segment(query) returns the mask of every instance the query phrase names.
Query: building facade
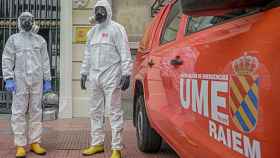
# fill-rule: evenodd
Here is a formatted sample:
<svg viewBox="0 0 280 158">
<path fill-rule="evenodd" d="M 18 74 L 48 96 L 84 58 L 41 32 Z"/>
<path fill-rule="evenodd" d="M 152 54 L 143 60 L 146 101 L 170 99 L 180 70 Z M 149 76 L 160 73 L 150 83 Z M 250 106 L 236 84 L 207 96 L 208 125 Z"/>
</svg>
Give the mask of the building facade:
<svg viewBox="0 0 280 158">
<path fill-rule="evenodd" d="M 54 89 L 58 93 L 60 98 L 59 109 L 59 118 L 88 117 L 88 109 L 89 93 L 86 91 L 82 91 L 80 87 L 80 68 L 83 56 L 87 32 L 92 26 L 89 22 L 89 18 L 93 13 L 92 9 L 97 0 L 94 0 L 16 0 L 0 0 L 0 52 L 2 53 L 7 38 L 12 34 L 18 31 L 17 29 L 16 20 L 19 14 L 24 11 L 31 11 L 35 16 L 36 22 L 40 27 L 39 33 L 48 41 L 49 53 L 51 61 L 51 65 Z M 145 26 L 150 19 L 150 10 L 151 0 L 109 0 L 112 6 L 113 14 L 113 19 L 121 24 L 125 27 L 128 34 L 129 42 L 132 51 L 134 54 L 138 46 L 138 43 L 144 31 Z M 10 113 L 11 99 L 11 94 L 7 93 L 3 88 L 5 83 L 1 79 L 0 104 L 0 113 Z M 125 97 L 129 97 L 129 92 L 124 92 Z"/>
</svg>

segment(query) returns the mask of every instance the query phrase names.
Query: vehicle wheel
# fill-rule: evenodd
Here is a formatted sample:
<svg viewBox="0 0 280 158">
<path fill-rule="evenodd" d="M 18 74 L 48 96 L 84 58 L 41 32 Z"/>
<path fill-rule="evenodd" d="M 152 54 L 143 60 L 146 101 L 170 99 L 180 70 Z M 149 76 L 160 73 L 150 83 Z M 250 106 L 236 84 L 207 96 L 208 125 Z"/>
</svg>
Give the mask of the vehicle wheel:
<svg viewBox="0 0 280 158">
<path fill-rule="evenodd" d="M 144 98 L 143 96 L 139 96 L 137 99 L 137 104 L 136 102 L 137 108 L 137 115 L 136 113 L 137 120 L 136 124 L 137 134 L 137 140 L 138 148 L 143 152 L 149 153 L 158 152 L 161 146 L 162 139 L 161 138 L 156 132 L 155 130 L 151 128 L 149 123 L 145 107 L 145 103 Z"/>
</svg>

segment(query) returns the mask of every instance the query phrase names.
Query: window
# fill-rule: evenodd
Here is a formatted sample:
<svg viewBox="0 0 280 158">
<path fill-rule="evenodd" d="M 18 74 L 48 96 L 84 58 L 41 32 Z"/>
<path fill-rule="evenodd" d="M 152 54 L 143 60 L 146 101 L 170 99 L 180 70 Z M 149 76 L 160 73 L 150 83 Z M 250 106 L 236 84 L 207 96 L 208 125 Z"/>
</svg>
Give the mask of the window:
<svg viewBox="0 0 280 158">
<path fill-rule="evenodd" d="M 189 34 L 200 31 L 209 27 L 220 24 L 228 20 L 235 18 L 246 16 L 256 13 L 257 10 L 255 9 L 247 9 L 243 10 L 238 10 L 227 14 L 223 16 L 191 16 L 189 17 L 189 21 L 186 28 L 185 33 L 188 34 Z"/>
<path fill-rule="evenodd" d="M 178 0 L 172 7 L 170 12 L 166 19 L 163 31 L 162 31 L 160 43 L 163 44 L 168 43 L 168 42 L 176 40 L 177 33 L 179 28 L 180 21 L 182 16 L 182 11 L 181 13 L 180 4 Z"/>
<path fill-rule="evenodd" d="M 212 22 L 212 21 L 214 17 L 212 16 L 204 16 L 200 17 L 190 17 L 189 20 L 188 26 L 187 33 L 191 33 L 199 31 L 205 28 L 210 27 L 214 25 Z"/>
</svg>

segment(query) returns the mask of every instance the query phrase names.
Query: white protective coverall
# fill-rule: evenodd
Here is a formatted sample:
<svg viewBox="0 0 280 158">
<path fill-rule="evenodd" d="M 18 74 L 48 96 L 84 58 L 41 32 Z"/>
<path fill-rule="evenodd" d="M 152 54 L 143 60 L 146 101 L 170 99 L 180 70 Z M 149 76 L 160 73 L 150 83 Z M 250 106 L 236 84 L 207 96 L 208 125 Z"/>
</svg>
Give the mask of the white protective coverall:
<svg viewBox="0 0 280 158">
<path fill-rule="evenodd" d="M 97 145 L 103 145 L 105 136 L 104 125 L 105 120 L 104 115 L 109 118 L 112 131 L 112 150 L 122 150 L 122 144 L 123 118 L 123 113 L 121 105 L 121 92 L 120 85 L 121 76 L 131 74 L 132 64 L 131 54 L 125 29 L 123 26 L 111 20 L 112 14 L 111 6 L 109 4 L 106 0 L 99 0 L 96 4 L 93 10 L 98 6 L 102 6 L 106 8 L 107 13 L 107 17 L 106 21 L 100 24 L 96 24 L 88 33 L 88 39 L 84 55 L 84 59 L 81 68 L 81 75 L 88 75 L 89 85 L 88 89 L 91 91 L 90 107 L 91 125 L 92 146 Z"/>
<path fill-rule="evenodd" d="M 2 59 L 2 68 L 4 80 L 10 79 L 14 79 L 16 84 L 16 90 L 13 94 L 12 112 L 11 123 L 15 138 L 15 146 L 23 146 L 34 143 L 40 143 L 40 139 L 42 131 L 42 126 L 41 122 L 42 116 L 42 110 L 41 103 L 43 87 L 43 80 L 51 80 L 50 67 L 49 59 L 47 49 L 47 44 L 45 40 L 39 35 L 35 33 L 29 32 L 24 31 L 20 26 L 20 17 L 18 20 L 18 24 L 20 32 L 15 34 L 10 37 L 6 43 L 3 54 Z M 23 16 L 34 16 L 27 12 L 25 12 L 20 15 Z M 25 115 L 27 111 L 29 115 L 28 126 Z"/>
</svg>

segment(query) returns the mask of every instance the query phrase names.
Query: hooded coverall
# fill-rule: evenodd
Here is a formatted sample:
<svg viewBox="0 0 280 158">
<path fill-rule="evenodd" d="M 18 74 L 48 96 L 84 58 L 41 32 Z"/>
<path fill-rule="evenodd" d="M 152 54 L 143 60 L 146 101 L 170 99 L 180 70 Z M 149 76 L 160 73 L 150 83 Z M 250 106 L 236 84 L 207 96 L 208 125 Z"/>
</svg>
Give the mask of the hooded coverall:
<svg viewBox="0 0 280 158">
<path fill-rule="evenodd" d="M 10 37 L 6 43 L 3 54 L 2 59 L 2 68 L 4 80 L 13 79 L 16 85 L 16 89 L 13 95 L 12 112 L 11 123 L 14 134 L 16 146 L 23 146 L 34 143 L 40 143 L 40 141 L 42 130 L 42 126 L 41 122 L 42 116 L 42 111 L 41 102 L 43 87 L 43 80 L 51 80 L 50 66 L 48 54 L 47 49 L 47 44 L 45 40 L 39 35 L 30 31 L 28 33 L 22 29 L 20 25 L 20 17 L 18 20 L 18 24 L 20 32 L 15 34 Z M 27 12 L 25 12 L 20 15 L 23 16 L 34 16 Z M 27 125 L 27 121 L 25 115 L 27 111 L 29 115 L 28 126 Z"/>
<path fill-rule="evenodd" d="M 96 25 L 88 32 L 88 38 L 84 55 L 84 59 L 81 68 L 81 75 L 85 75 L 88 76 L 89 84 L 88 88 L 91 92 L 90 106 L 91 128 L 92 146 L 97 145 L 101 145 L 104 143 L 105 135 L 104 127 L 105 117 L 109 117 L 112 131 L 112 150 L 121 150 L 122 146 L 123 116 L 123 112 L 121 106 L 121 92 L 120 85 L 121 76 L 126 75 L 130 75 L 132 67 L 131 55 L 126 32 L 123 26 L 111 20 L 112 12 L 110 4 L 105 0 L 99 0 L 96 4 L 93 10 L 98 6 L 102 6 L 106 8 L 107 14 L 107 18 L 105 22 Z"/>
</svg>

